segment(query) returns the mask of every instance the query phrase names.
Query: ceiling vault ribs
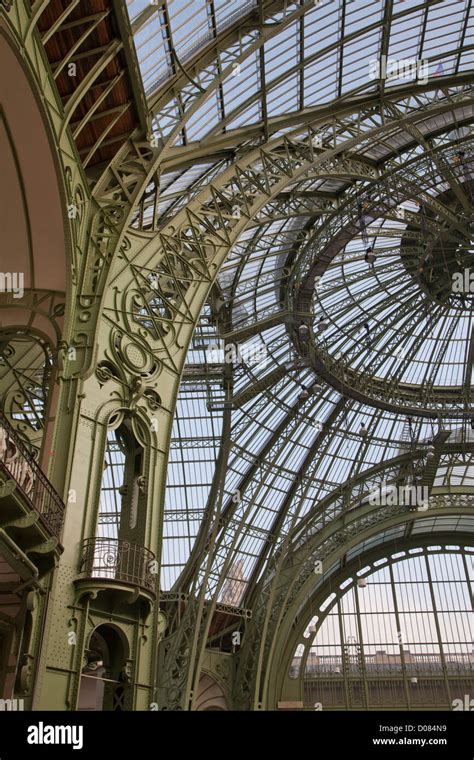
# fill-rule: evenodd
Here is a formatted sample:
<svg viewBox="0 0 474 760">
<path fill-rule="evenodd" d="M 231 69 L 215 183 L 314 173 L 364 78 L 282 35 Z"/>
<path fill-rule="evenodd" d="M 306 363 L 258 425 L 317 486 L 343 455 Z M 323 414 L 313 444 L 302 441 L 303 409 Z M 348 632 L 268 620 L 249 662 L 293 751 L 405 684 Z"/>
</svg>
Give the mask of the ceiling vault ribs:
<svg viewBox="0 0 474 760">
<path fill-rule="evenodd" d="M 275 665 L 283 651 L 279 634 L 289 641 L 307 604 L 315 559 L 335 563 L 326 580 L 352 564 L 360 538 L 360 560 L 392 531 L 411 548 L 419 534 L 452 535 L 443 520 L 459 519 L 459 536 L 468 536 L 473 489 L 474 417 L 471 374 L 474 361 L 473 288 L 474 102 L 469 29 L 473 0 L 447 4 L 439 0 L 412 3 L 309 0 L 271 0 L 128 3 L 112 0 L 41 0 L 33 4 L 30 24 L 39 30 L 64 136 L 73 137 L 78 164 L 90 184 L 93 210 L 87 220 L 91 252 L 77 273 L 78 314 L 93 302 L 96 328 L 87 328 L 88 352 L 102 361 L 83 370 L 86 384 L 96 383 L 111 406 L 123 395 L 119 412 L 134 427 L 159 415 L 158 433 L 145 443 L 159 484 L 153 515 L 161 575 L 157 598 L 169 619 L 163 630 L 163 679 L 157 687 L 163 709 L 195 709 L 202 669 L 212 648 L 239 661 L 233 700 L 244 709 L 264 709 L 277 703 Z M 24 416 L 40 438 L 49 379 L 49 355 L 8 335 L 0 344 L 0 378 L 13 413 Z M 386 483 L 398 489 L 424 487 L 429 490 L 428 516 L 402 503 L 374 505 L 372 495 Z M 121 515 L 118 507 L 96 521 L 109 530 Z M 382 74 L 381 62 L 389 59 L 403 70 L 398 76 Z M 233 632 L 244 635 L 238 653 L 230 642 Z M 150 372 L 138 367 L 142 353 L 152 365 Z M 141 498 L 152 481 L 140 475 Z M 431 66 L 425 79 L 418 70 L 422 60 Z M 415 61 L 416 73 L 404 70 L 407 61 Z M 18 365 L 31 357 L 35 370 Z"/>
</svg>

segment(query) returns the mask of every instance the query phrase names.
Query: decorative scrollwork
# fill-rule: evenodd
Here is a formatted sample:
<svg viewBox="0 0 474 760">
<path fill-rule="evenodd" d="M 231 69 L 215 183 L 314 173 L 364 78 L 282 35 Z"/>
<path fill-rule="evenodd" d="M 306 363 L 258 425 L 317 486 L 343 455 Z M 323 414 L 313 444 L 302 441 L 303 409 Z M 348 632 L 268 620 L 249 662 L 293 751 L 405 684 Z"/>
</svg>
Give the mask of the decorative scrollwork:
<svg viewBox="0 0 474 760">
<path fill-rule="evenodd" d="M 1 408 L 11 424 L 27 445 L 33 455 L 37 456 L 42 440 L 46 405 L 49 393 L 50 378 L 54 363 L 52 351 L 44 340 L 34 336 L 19 333 L 7 334 L 5 342 L 0 344 L 0 386 Z"/>
<path fill-rule="evenodd" d="M 79 570 L 84 575 L 90 578 L 98 578 L 128 583 L 155 592 L 156 574 L 153 570 L 156 559 L 154 554 L 144 547 L 121 539 L 103 538 L 94 538 L 84 541 L 82 558 Z"/>
</svg>

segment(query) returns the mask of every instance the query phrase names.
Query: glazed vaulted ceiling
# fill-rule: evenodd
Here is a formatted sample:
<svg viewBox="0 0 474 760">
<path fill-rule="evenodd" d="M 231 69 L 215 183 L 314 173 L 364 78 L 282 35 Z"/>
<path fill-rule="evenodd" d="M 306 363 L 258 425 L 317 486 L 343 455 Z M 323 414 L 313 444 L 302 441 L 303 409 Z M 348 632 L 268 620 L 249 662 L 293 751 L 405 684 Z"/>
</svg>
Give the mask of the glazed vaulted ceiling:
<svg viewBox="0 0 474 760">
<path fill-rule="evenodd" d="M 318 162 L 295 180 L 291 175 L 282 190 L 248 222 L 228 254 L 197 327 L 183 375 L 171 445 L 164 530 L 163 586 L 186 589 L 206 560 L 208 591 L 236 605 L 245 605 L 264 569 L 289 538 L 297 545 L 315 525 L 313 514 L 318 504 L 333 520 L 342 508 L 337 496 L 344 484 L 351 484 L 344 498 L 355 506 L 371 486 L 390 478 L 425 484 L 432 494 L 473 492 L 472 369 L 474 353 L 473 293 L 453 291 L 450 286 L 454 272 L 474 267 L 473 244 L 473 10 L 469 0 L 435 2 L 346 0 L 311 2 L 158 1 L 134 0 L 127 5 L 149 113 L 149 138 L 162 152 L 161 170 L 151 181 L 134 215 L 135 228 L 158 231 L 209 185 L 218 185 L 222 208 L 231 197 L 227 183 L 260 145 L 277 144 L 283 167 L 289 145 L 310 138 Z M 222 498 L 222 516 L 213 554 L 205 560 L 211 503 Z M 257 179 L 253 188 L 242 181 L 242 195 L 224 211 L 237 219 L 259 190 Z M 468 518 L 424 516 L 429 531 L 453 529 Z M 258 160 L 251 165 L 263 188 L 272 169 Z M 229 369 L 220 340 L 240 348 Z M 414 519 L 391 536 L 404 541 L 414 528 Z M 380 60 L 388 62 L 389 76 L 380 75 Z M 390 61 L 406 61 L 408 68 L 395 70 Z"/>
</svg>

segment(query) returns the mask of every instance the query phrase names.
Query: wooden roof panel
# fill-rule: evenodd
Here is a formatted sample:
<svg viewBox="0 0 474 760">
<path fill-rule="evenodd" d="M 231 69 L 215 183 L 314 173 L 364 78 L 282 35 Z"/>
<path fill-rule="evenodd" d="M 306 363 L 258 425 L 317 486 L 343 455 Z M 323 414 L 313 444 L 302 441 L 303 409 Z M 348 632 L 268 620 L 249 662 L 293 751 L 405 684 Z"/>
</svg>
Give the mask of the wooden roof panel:
<svg viewBox="0 0 474 760">
<path fill-rule="evenodd" d="M 116 153 L 120 146 L 138 127 L 143 126 L 136 97 L 136 83 L 134 88 L 124 48 L 128 41 L 122 38 L 113 0 L 83 0 L 67 5 L 59 0 L 53 0 L 46 7 L 38 23 L 57 88 L 66 109 L 70 100 L 82 85 L 84 91 L 70 114 L 70 123 L 80 155 L 87 168 L 110 160 Z M 95 67 L 101 67 L 100 71 L 87 88 L 82 84 L 91 74 Z M 109 53 L 112 57 L 102 68 L 101 59 Z"/>
</svg>

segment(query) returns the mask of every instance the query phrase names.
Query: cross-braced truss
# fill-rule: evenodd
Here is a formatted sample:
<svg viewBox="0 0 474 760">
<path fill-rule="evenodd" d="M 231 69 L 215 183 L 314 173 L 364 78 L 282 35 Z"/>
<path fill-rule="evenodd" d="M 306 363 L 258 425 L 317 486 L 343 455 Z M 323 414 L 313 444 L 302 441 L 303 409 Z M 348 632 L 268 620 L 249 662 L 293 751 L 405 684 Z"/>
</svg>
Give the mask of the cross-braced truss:
<svg viewBox="0 0 474 760">
<path fill-rule="evenodd" d="M 207 646 L 212 641 L 228 652 L 231 633 L 241 633 L 234 703 L 245 709 L 266 707 L 275 696 L 274 662 L 313 580 L 314 562 L 343 562 L 350 548 L 396 528 L 410 542 L 416 522 L 430 519 L 402 503 L 372 504 L 371 493 L 386 486 L 427 489 L 427 509 L 442 533 L 443 519 L 453 512 L 468 516 L 473 491 L 472 468 L 473 441 L 472 368 L 474 357 L 472 211 L 474 188 L 472 3 L 443 0 L 253 0 L 128 2 L 128 16 L 114 8 L 82 18 L 73 1 L 62 15 L 48 14 L 48 2 L 36 0 L 26 36 L 38 25 L 62 98 L 66 125 L 70 123 L 89 186 L 70 181 L 68 201 L 76 207 L 70 329 L 66 346 L 77 348 L 78 364 L 64 367 L 66 380 L 99 382 L 97 420 L 107 404 L 159 422 L 150 439 L 159 457 L 158 491 L 164 490 L 164 464 L 168 453 L 166 503 L 156 505 L 153 548 L 161 557 L 161 603 L 168 619 L 161 650 L 158 704 L 167 709 L 193 708 Z M 77 90 L 68 94 L 63 68 L 85 59 L 95 60 L 89 73 L 80 64 Z M 99 104 L 87 104 L 91 83 L 100 87 Z M 69 30 L 74 49 L 51 43 Z M 108 37 L 102 46 L 92 44 L 103 25 Z"/>
</svg>

